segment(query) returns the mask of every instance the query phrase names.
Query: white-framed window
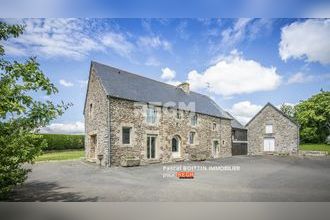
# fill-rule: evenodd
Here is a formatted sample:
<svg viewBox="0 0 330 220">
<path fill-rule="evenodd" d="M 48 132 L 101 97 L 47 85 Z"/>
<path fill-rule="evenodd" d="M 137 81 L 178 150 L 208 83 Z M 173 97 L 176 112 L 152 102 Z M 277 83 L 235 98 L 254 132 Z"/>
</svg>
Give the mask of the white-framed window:
<svg viewBox="0 0 330 220">
<path fill-rule="evenodd" d="M 156 109 L 153 107 L 149 106 L 147 109 L 147 115 L 146 119 L 147 123 L 152 124 L 154 124 L 156 121 Z"/>
<path fill-rule="evenodd" d="M 193 114 L 191 117 L 191 125 L 195 126 L 196 124 L 197 126 L 197 114 Z"/>
<path fill-rule="evenodd" d="M 266 134 L 270 134 L 273 133 L 273 125 L 271 124 L 267 124 L 265 128 Z"/>
<path fill-rule="evenodd" d="M 122 143 L 125 144 L 131 144 L 131 132 L 132 128 L 130 127 L 122 127 Z"/>
<path fill-rule="evenodd" d="M 189 135 L 189 144 L 194 144 L 195 142 L 195 138 L 196 132 L 190 132 Z"/>
</svg>

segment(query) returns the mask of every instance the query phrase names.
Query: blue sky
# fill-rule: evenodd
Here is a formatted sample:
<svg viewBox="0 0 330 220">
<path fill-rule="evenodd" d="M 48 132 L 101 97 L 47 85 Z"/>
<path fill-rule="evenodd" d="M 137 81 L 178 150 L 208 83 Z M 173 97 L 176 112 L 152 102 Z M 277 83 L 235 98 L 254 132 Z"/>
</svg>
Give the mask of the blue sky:
<svg viewBox="0 0 330 220">
<path fill-rule="evenodd" d="M 107 17 L 134 18 L 141 17 L 145 18 L 176 17 L 184 18 L 189 17 L 226 17 L 230 18 L 241 17 L 265 17 L 269 18 L 276 17 L 321 17 L 328 18 L 330 13 L 330 4 L 328 0 L 234 0 L 31 0 L 27 1 L 17 0 L 1 0 L 0 13 L 2 17 L 18 18 L 31 17 Z"/>
<path fill-rule="evenodd" d="M 47 131 L 54 132 L 78 132 L 82 130 L 83 123 L 83 107 L 90 62 L 92 60 L 118 67 L 153 79 L 173 84 L 185 81 L 189 82 L 192 90 L 209 95 L 223 108 L 229 111 L 244 123 L 268 101 L 276 105 L 283 103 L 295 104 L 323 89 L 330 90 L 330 20 L 320 19 L 194 19 L 18 19 L 5 20 L 10 23 L 22 23 L 26 25 L 26 31 L 22 36 L 4 43 L 7 57 L 11 59 L 23 60 L 29 56 L 36 55 L 43 71 L 58 86 L 60 93 L 53 97 L 37 96 L 41 99 L 50 99 L 57 103 L 61 100 L 75 104 L 63 116 L 54 121 Z"/>
</svg>

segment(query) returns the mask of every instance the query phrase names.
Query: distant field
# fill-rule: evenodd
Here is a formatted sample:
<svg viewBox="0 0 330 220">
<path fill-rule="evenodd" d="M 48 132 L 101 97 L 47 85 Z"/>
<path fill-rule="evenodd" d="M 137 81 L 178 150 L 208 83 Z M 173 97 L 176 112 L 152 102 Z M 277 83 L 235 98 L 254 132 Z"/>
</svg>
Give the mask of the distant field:
<svg viewBox="0 0 330 220">
<path fill-rule="evenodd" d="M 330 156 L 330 145 L 324 144 L 301 144 L 300 146 L 300 150 L 306 150 L 321 151 L 327 151 Z"/>
<path fill-rule="evenodd" d="M 45 152 L 40 156 L 36 158 L 36 161 L 44 161 L 61 160 L 74 160 L 84 156 L 84 150 L 71 150 L 69 151 L 61 151 Z"/>
</svg>

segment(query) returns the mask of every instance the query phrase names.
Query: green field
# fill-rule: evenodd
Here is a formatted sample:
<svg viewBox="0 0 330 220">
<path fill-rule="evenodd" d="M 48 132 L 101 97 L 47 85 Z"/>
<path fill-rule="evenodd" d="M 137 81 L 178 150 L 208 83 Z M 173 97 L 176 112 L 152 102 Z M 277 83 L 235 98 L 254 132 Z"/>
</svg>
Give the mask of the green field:
<svg viewBox="0 0 330 220">
<path fill-rule="evenodd" d="M 301 144 L 300 146 L 300 150 L 304 150 L 319 151 L 327 151 L 329 155 L 330 153 L 330 145 L 324 144 Z"/>
<path fill-rule="evenodd" d="M 36 161 L 44 161 L 61 160 L 73 160 L 78 159 L 82 157 L 84 157 L 84 150 L 69 150 L 67 151 L 59 151 L 45 152 L 40 156 L 36 158 Z"/>
</svg>

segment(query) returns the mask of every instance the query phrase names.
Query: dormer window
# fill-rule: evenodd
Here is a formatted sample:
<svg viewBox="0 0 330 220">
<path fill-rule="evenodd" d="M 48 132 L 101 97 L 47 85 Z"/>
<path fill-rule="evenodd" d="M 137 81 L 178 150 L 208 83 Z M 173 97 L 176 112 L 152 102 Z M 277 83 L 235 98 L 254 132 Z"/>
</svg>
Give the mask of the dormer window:
<svg viewBox="0 0 330 220">
<path fill-rule="evenodd" d="M 156 120 L 156 109 L 154 107 L 150 106 L 147 108 L 147 119 L 146 117 L 147 123 L 151 124 L 155 124 Z"/>
</svg>

